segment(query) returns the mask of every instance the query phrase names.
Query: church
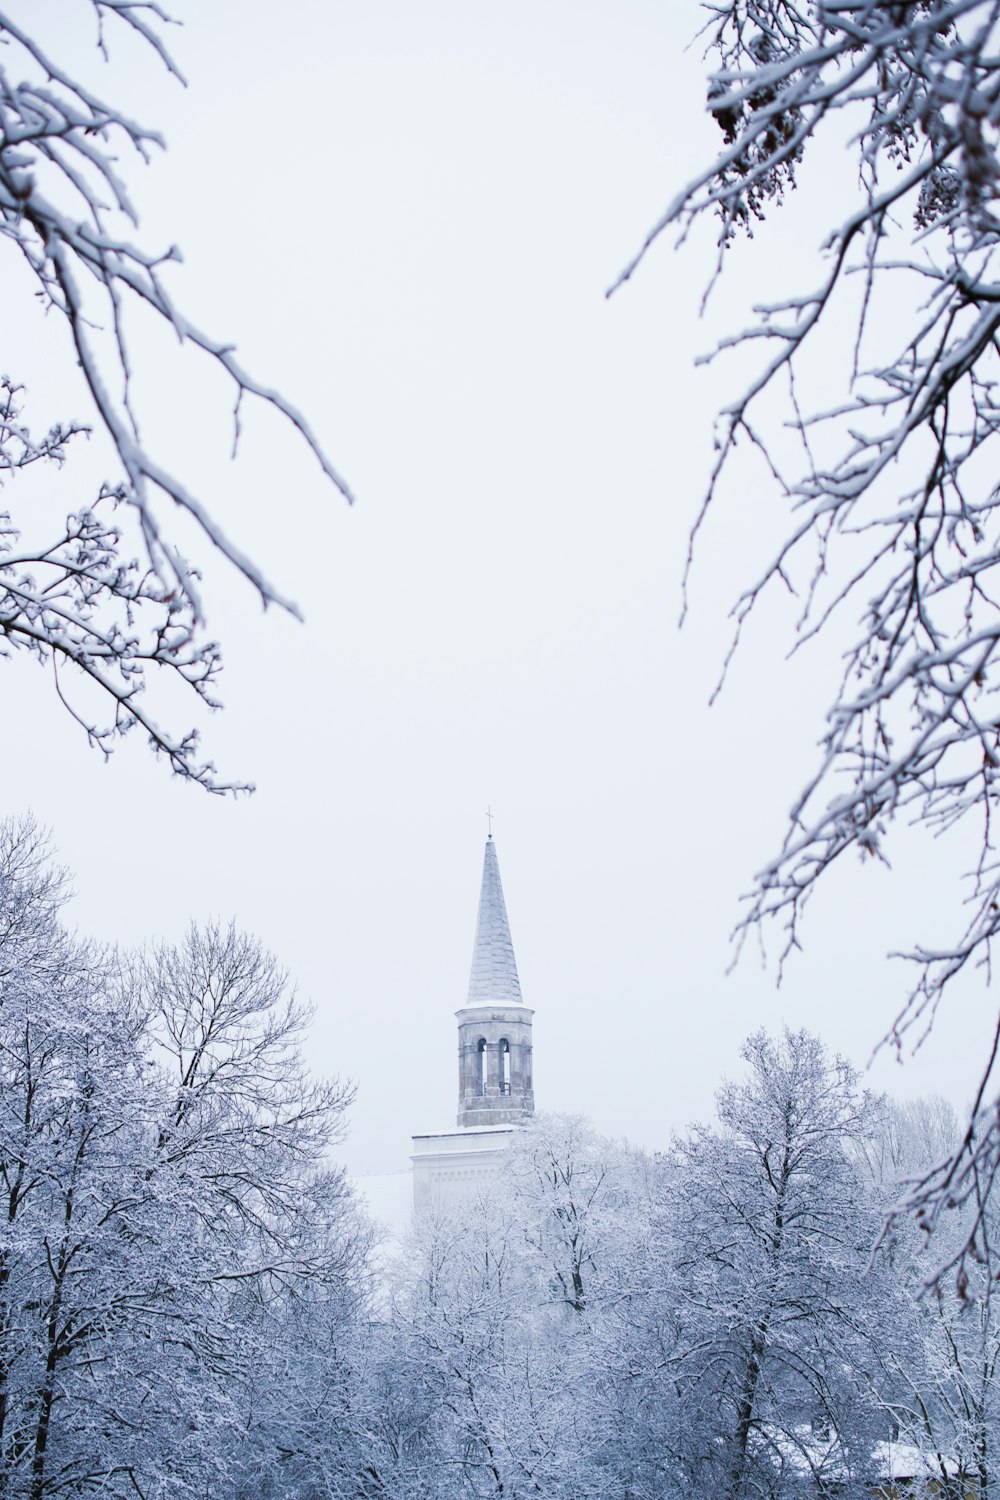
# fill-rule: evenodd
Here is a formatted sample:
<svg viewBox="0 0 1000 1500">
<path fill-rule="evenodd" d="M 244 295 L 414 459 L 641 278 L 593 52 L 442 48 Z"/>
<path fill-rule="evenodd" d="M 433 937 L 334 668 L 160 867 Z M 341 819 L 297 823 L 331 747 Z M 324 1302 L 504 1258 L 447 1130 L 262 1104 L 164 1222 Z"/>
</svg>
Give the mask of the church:
<svg viewBox="0 0 1000 1500">
<path fill-rule="evenodd" d="M 517 1129 L 533 1114 L 532 1039 L 532 1010 L 523 1003 L 492 832 L 486 841 L 478 914 L 467 1000 L 456 1013 L 458 1056 L 458 1104 L 455 1130 L 413 1136 L 413 1211 L 457 1203 L 501 1169 L 503 1155 Z"/>
</svg>

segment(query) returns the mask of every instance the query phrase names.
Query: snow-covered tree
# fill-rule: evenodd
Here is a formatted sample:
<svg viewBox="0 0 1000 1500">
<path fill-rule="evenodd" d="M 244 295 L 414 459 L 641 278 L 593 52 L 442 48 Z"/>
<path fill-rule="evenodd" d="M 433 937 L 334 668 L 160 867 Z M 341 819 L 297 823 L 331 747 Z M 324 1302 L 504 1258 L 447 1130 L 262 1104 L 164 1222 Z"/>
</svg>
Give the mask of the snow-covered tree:
<svg viewBox="0 0 1000 1500">
<path fill-rule="evenodd" d="M 393 1474 L 391 1494 L 514 1496 L 530 1493 L 545 1476 L 547 1461 L 570 1447 L 569 1431 L 552 1418 L 548 1326 L 529 1272 L 522 1230 L 504 1195 L 486 1191 L 458 1211 L 424 1215 L 406 1252 L 412 1267 L 397 1296 L 391 1362 L 393 1373 L 391 1407 L 424 1411 L 420 1444 L 407 1444 L 399 1454 L 404 1467 Z M 385 1451 L 375 1463 L 381 1473 L 387 1464 Z M 393 1422 L 393 1446 L 399 1448 L 399 1433 Z M 402 1402 L 393 1389 L 401 1387 Z"/>
<path fill-rule="evenodd" d="M 677 1500 L 702 1491 L 731 1499 L 872 1491 L 903 1472 L 935 1481 L 946 1500 L 984 1492 L 994 1473 L 996 1331 L 988 1300 L 963 1299 L 952 1286 L 926 1296 L 931 1258 L 923 1235 L 907 1220 L 889 1237 L 880 1233 L 902 1182 L 951 1148 L 954 1117 L 938 1099 L 897 1106 L 861 1091 L 854 1069 L 805 1032 L 775 1040 L 759 1032 L 744 1046 L 745 1078 L 720 1088 L 716 1123 L 693 1130 L 654 1160 L 602 1139 L 581 1119 L 542 1115 L 513 1141 L 503 1178 L 453 1211 L 422 1214 L 393 1277 L 392 1307 L 370 1328 L 355 1384 L 359 1492 L 367 1500 L 449 1500 L 536 1496 L 551 1500 Z"/>
<path fill-rule="evenodd" d="M 171 514 L 182 511 L 257 591 L 263 603 L 295 608 L 221 529 L 204 497 L 187 486 L 141 439 L 130 333 L 137 319 L 155 323 L 219 368 L 232 385 L 235 451 L 245 399 L 267 402 L 285 416 L 316 456 L 325 475 L 348 494 L 300 412 L 241 368 L 231 344 L 203 333 L 185 317 L 169 291 L 169 263 L 179 258 L 175 248 L 144 249 L 132 239 L 139 220 L 126 178 L 128 161 L 141 166 L 163 145 L 160 136 L 81 82 L 37 41 L 37 14 L 22 26 L 8 13 L 0 17 L 0 243 L 28 264 L 41 309 L 55 314 L 64 329 L 67 369 L 78 367 L 82 381 L 76 415 L 39 433 L 25 415 L 26 394 L 11 375 L 0 377 L 0 482 L 10 489 L 30 483 L 35 504 L 68 460 L 71 480 L 73 441 L 94 425 L 110 440 L 108 473 L 95 494 L 72 489 L 63 524 L 42 535 L 5 506 L 0 515 L 0 651 L 27 653 L 51 665 L 56 691 L 94 743 L 108 753 L 117 737 L 137 727 L 177 773 L 216 791 L 227 787 L 200 757 L 196 735 L 168 728 L 159 713 L 174 715 L 167 678 L 183 684 L 208 705 L 214 705 L 221 653 L 206 633 L 196 571 L 185 557 Z M 115 45 L 139 37 L 152 62 L 181 77 L 164 39 L 167 17 L 153 0 L 76 0 L 93 14 L 94 44 L 106 61 L 113 90 Z M 158 710 L 143 691 L 156 683 Z"/>
<path fill-rule="evenodd" d="M 549 1280 L 553 1302 L 582 1314 L 601 1287 L 616 1281 L 616 1263 L 622 1252 L 623 1223 L 635 1211 L 630 1193 L 635 1162 L 624 1149 L 599 1136 L 584 1118 L 544 1113 L 536 1116 L 513 1142 L 504 1168 L 516 1213 L 526 1241 L 538 1258 L 541 1274 Z"/>
<path fill-rule="evenodd" d="M 743 1048 L 747 1079 L 724 1085 L 717 1096 L 718 1122 L 678 1141 L 664 1165 L 663 1191 L 671 1230 L 670 1285 L 676 1326 L 665 1364 L 681 1426 L 670 1439 L 675 1459 L 672 1485 L 686 1492 L 705 1489 L 732 1500 L 751 1493 L 775 1495 L 795 1489 L 806 1475 L 817 1485 L 867 1474 L 874 1444 L 888 1429 L 873 1382 L 878 1362 L 878 1342 L 893 1319 L 892 1283 L 869 1261 L 880 1223 L 878 1206 L 857 1166 L 855 1145 L 873 1126 L 872 1101 L 859 1091 L 855 1072 L 808 1033 L 796 1032 L 777 1042 L 759 1032 Z"/>
<path fill-rule="evenodd" d="M 135 1040 L 143 1025 L 134 1013 L 108 1008 L 103 973 L 94 954 L 59 935 L 45 885 L 12 884 L 12 865 L 29 874 L 33 848 L 24 829 L 0 831 L 3 847 L 2 902 L 6 912 L 20 908 L 21 919 L 7 926 L 2 946 L 0 1004 L 0 1180 L 3 1196 L 3 1231 L 0 1246 L 0 1473 L 5 1493 L 43 1496 L 53 1470 L 63 1485 L 82 1484 L 114 1467 L 101 1436 L 100 1398 L 95 1390 L 85 1419 L 77 1408 L 66 1424 L 65 1386 L 70 1373 L 83 1370 L 99 1346 L 105 1367 L 103 1387 L 110 1390 L 121 1377 L 119 1335 L 150 1296 L 149 1275 L 136 1276 L 137 1255 L 149 1249 L 149 1210 L 142 1209 L 142 1141 L 149 1122 Z M 72 1440 L 53 1440 L 71 1427 Z"/>
<path fill-rule="evenodd" d="M 425 1212 L 414 1227 L 371 1381 L 372 1494 L 434 1500 L 541 1495 L 557 1500 L 584 1500 L 616 1491 L 620 1468 L 615 1456 L 623 1436 L 605 1397 L 605 1379 L 622 1353 L 607 1309 L 621 1305 L 626 1278 L 635 1273 L 641 1206 L 634 1187 L 641 1177 L 638 1155 L 600 1137 L 580 1118 L 541 1114 L 520 1131 L 503 1159 L 503 1176 L 455 1210 Z"/>
<path fill-rule="evenodd" d="M 954 931 L 943 943 L 917 935 L 910 953 L 917 977 L 894 1029 L 896 1039 L 933 1017 L 943 990 L 964 968 L 986 964 L 1000 927 L 1000 875 L 993 830 L 1000 748 L 999 488 L 996 481 L 1000 222 L 996 210 L 1000 108 L 1000 15 L 993 0 L 836 0 L 711 0 L 703 35 L 713 66 L 706 103 L 723 136 L 721 153 L 669 204 L 625 278 L 665 229 L 713 216 L 719 229 L 716 272 L 736 262 L 742 233 L 767 234 L 793 188 L 813 171 L 824 183 L 816 262 L 771 305 L 755 307 L 753 324 L 723 341 L 763 353 L 756 375 L 720 415 L 716 459 L 696 532 L 740 449 L 763 457 L 760 486 L 787 501 L 787 524 L 776 552 L 735 603 L 736 633 L 762 597 L 775 589 L 799 594 L 795 644 L 833 638 L 843 675 L 831 684 L 818 764 L 793 806 L 783 846 L 763 868 L 744 927 L 776 917 L 793 946 L 804 901 L 845 850 L 881 858 L 891 826 L 900 816 L 931 834 L 963 824 L 975 831 L 971 894 L 955 892 Z M 922 1200 L 927 1214 L 993 1175 L 1000 1143 L 992 1105 Z M 752 473 L 741 466 L 739 495 L 745 501 Z"/>
<path fill-rule="evenodd" d="M 978 1285 L 965 1284 L 962 1296 L 951 1282 L 942 1285 L 923 1307 L 924 1356 L 919 1381 L 910 1369 L 899 1406 L 901 1431 L 923 1453 L 926 1472 L 935 1478 L 943 1495 L 956 1498 L 977 1495 L 985 1500 L 1000 1476 L 1000 1316 L 980 1266 L 969 1272 Z"/>
<path fill-rule="evenodd" d="M 966 1203 L 944 1219 L 931 1243 L 912 1221 L 896 1216 L 886 1246 L 893 1274 L 905 1287 L 908 1295 L 892 1327 L 883 1332 L 885 1364 L 891 1374 L 887 1403 L 898 1435 L 896 1473 L 909 1466 L 951 1500 L 988 1493 L 1000 1473 L 997 1445 L 1000 1432 L 1000 1317 L 985 1264 L 963 1255 L 978 1208 Z M 886 1206 L 893 1204 L 907 1181 L 919 1180 L 952 1154 L 962 1132 L 953 1109 L 940 1097 L 900 1103 L 885 1102 L 882 1127 L 876 1138 L 876 1175 Z M 957 1280 L 939 1275 L 943 1255 L 949 1250 L 962 1269 Z"/>
<path fill-rule="evenodd" d="M 354 1329 L 365 1308 L 367 1231 L 358 1219 L 343 1180 L 325 1155 L 340 1129 L 350 1090 L 306 1078 L 299 1051 L 303 1015 L 288 995 L 285 977 L 259 945 L 233 931 L 192 929 L 185 943 L 130 965 L 68 937 L 59 926 L 60 881 L 46 869 L 44 848 L 29 826 L 0 825 L 0 1486 L 13 1499 L 70 1492 L 288 1495 L 293 1475 L 303 1494 L 360 1463 L 350 1441 L 348 1375 Z"/>
</svg>

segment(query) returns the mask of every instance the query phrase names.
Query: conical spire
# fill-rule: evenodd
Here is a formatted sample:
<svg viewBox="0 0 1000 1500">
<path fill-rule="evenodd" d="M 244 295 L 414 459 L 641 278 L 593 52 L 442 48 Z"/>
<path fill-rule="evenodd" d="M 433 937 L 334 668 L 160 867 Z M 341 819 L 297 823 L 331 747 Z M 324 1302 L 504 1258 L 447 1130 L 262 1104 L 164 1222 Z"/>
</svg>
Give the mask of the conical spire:
<svg viewBox="0 0 1000 1500">
<path fill-rule="evenodd" d="M 467 1005 L 481 1005 L 521 1003 L 520 987 L 501 883 L 495 845 L 490 835 L 486 845 L 478 917 Z"/>
</svg>

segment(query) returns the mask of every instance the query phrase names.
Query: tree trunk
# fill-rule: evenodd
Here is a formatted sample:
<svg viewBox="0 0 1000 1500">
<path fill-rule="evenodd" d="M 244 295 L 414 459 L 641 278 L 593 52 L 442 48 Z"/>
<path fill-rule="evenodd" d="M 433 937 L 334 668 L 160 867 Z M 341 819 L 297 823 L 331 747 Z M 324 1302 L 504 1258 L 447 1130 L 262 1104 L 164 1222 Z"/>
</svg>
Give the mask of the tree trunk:
<svg viewBox="0 0 1000 1500">
<path fill-rule="evenodd" d="M 767 1318 L 758 1327 L 752 1340 L 741 1392 L 737 1405 L 734 1447 L 726 1493 L 727 1500 L 738 1500 L 742 1489 L 746 1466 L 749 1437 L 753 1426 L 756 1391 L 761 1372 L 766 1344 Z"/>
</svg>

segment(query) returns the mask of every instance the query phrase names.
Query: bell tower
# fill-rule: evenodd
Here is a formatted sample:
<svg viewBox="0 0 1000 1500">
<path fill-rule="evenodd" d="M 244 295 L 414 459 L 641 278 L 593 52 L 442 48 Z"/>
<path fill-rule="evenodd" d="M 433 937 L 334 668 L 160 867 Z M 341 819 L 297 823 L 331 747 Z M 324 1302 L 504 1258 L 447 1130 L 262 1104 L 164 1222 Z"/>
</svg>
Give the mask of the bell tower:
<svg viewBox="0 0 1000 1500">
<path fill-rule="evenodd" d="M 472 966 L 466 1003 L 456 1014 L 458 1025 L 459 1092 L 457 1124 L 462 1128 L 516 1124 L 533 1113 L 532 1050 L 532 1010 L 523 1005 L 494 842 L 490 833 L 486 844 Z"/>
<path fill-rule="evenodd" d="M 412 1154 L 414 1209 L 419 1213 L 432 1207 L 461 1209 L 461 1204 L 503 1173 L 505 1154 L 518 1129 L 534 1112 L 532 1066 L 532 1010 L 523 1005 L 492 831 L 486 843 L 471 972 L 466 1003 L 455 1013 L 458 1024 L 458 1127 L 413 1136 Z"/>
</svg>

